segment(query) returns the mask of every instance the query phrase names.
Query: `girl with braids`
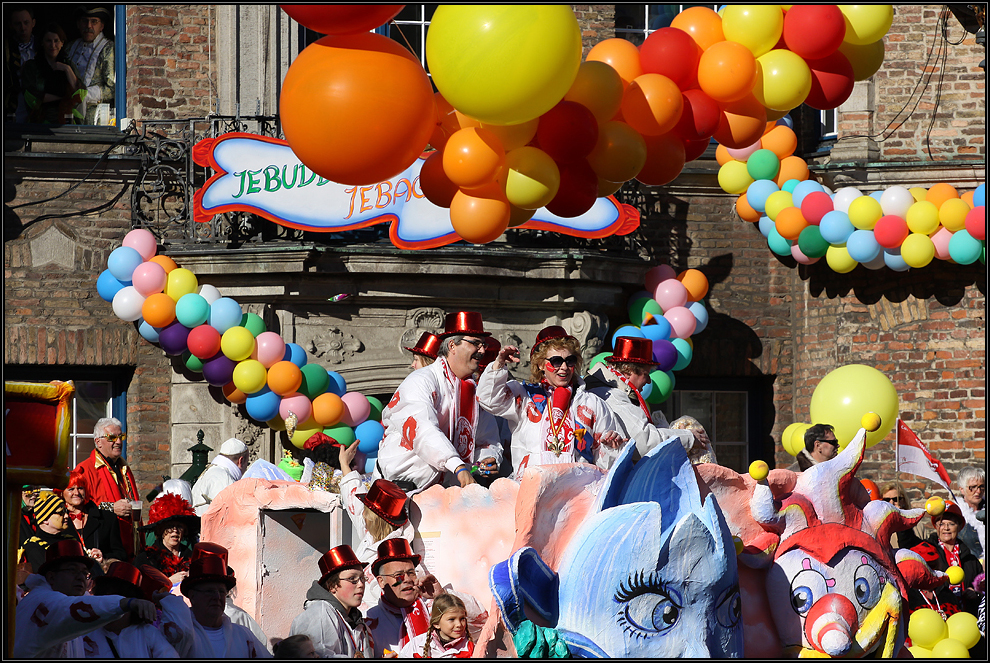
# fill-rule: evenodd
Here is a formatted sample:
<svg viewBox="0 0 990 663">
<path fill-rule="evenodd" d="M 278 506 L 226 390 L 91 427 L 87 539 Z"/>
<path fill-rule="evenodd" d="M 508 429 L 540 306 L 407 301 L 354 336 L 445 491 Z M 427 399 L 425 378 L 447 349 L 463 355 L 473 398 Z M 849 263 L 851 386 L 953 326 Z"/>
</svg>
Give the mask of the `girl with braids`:
<svg viewBox="0 0 990 663">
<path fill-rule="evenodd" d="M 454 594 L 440 594 L 434 601 L 431 616 L 429 630 L 425 633 L 415 637 L 398 651 L 398 658 L 470 658 L 474 650 L 474 644 L 467 629 L 467 615 L 464 602 Z"/>
</svg>

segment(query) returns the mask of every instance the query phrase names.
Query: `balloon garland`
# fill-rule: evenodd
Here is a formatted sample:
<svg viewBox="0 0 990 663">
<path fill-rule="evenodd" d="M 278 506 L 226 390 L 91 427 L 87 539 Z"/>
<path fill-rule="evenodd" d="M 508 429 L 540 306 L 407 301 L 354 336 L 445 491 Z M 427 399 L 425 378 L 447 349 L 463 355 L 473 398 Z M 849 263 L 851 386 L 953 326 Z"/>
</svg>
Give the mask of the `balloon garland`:
<svg viewBox="0 0 990 663">
<path fill-rule="evenodd" d="M 277 332 L 268 331 L 260 316 L 243 310 L 238 301 L 224 296 L 212 285 L 200 284 L 194 273 L 177 265 L 171 258 L 157 254 L 157 241 L 151 232 L 137 228 L 126 235 L 121 246 L 110 253 L 106 268 L 97 279 L 98 296 L 111 303 L 115 314 L 123 321 L 134 322 L 143 339 L 160 346 L 168 355 L 178 356 L 189 371 L 199 374 L 212 386 L 220 387 L 225 398 L 232 404 L 243 405 L 249 417 L 259 424 L 289 433 L 291 443 L 300 449 L 316 432 L 322 431 L 345 447 L 360 439 L 358 465 L 370 472 L 377 458 L 379 444 L 385 433 L 380 421 L 383 407 L 379 399 L 348 390 L 343 376 L 308 361 L 307 352 L 298 344 L 285 342 Z"/>
</svg>

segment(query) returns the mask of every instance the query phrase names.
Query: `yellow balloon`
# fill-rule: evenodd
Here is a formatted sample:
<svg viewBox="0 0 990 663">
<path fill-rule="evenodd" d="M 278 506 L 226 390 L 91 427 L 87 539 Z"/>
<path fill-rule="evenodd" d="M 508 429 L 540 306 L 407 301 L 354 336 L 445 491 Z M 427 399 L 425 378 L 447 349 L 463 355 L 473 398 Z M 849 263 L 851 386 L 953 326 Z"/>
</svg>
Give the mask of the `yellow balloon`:
<svg viewBox="0 0 990 663">
<path fill-rule="evenodd" d="M 956 232 L 965 228 L 965 220 L 970 208 L 966 201 L 959 198 L 954 198 L 945 201 L 939 209 L 938 213 L 940 224 L 952 232 Z"/>
<path fill-rule="evenodd" d="M 935 231 L 939 224 L 939 210 L 933 203 L 926 201 L 919 201 L 911 205 L 908 210 L 906 216 L 907 225 L 912 232 L 917 233 L 929 234 Z"/>
<path fill-rule="evenodd" d="M 588 61 L 581 63 L 576 77 L 571 87 L 564 96 L 565 100 L 580 103 L 590 110 L 600 124 L 607 122 L 613 118 L 621 106 L 624 89 L 622 79 L 613 67 L 604 62 L 596 61 Z"/>
<path fill-rule="evenodd" d="M 861 81 L 869 79 L 880 69 L 884 61 L 885 51 L 883 39 L 870 44 L 858 45 L 843 42 L 838 49 L 849 61 L 852 67 L 855 81 Z"/>
<path fill-rule="evenodd" d="M 916 658 L 934 658 L 931 650 L 914 645 L 915 646 L 908 647 L 908 649 L 912 654 Z"/>
<path fill-rule="evenodd" d="M 883 38 L 891 27 L 893 19 L 893 5 L 837 5 L 845 18 L 846 28 L 844 41 L 856 45 L 866 45 L 877 41 Z"/>
<path fill-rule="evenodd" d="M 859 263 L 852 258 L 844 245 L 831 245 L 827 250 L 826 256 L 826 261 L 830 268 L 837 273 L 847 273 L 853 270 Z"/>
<path fill-rule="evenodd" d="M 598 141 L 588 157 L 588 162 L 599 177 L 611 182 L 624 182 L 636 177 L 646 163 L 647 153 L 646 143 L 641 134 L 624 122 L 609 121 L 600 125 Z"/>
<path fill-rule="evenodd" d="M 267 370 L 261 362 L 253 359 L 246 359 L 238 363 L 233 372 L 233 382 L 235 387 L 246 394 L 253 394 L 265 387 L 267 380 Z"/>
<path fill-rule="evenodd" d="M 722 29 L 726 40 L 737 42 L 749 49 L 757 58 L 774 48 L 781 36 L 783 25 L 783 13 L 778 5 L 729 5 L 724 8 L 722 23 Z"/>
<path fill-rule="evenodd" d="M 870 432 L 878 430 L 882 424 L 882 419 L 876 414 L 871 412 L 864 415 L 861 420 L 861 427 Z"/>
<path fill-rule="evenodd" d="M 962 583 L 965 578 L 965 573 L 961 567 L 953 565 L 947 568 L 946 574 L 951 584 L 956 585 Z"/>
<path fill-rule="evenodd" d="M 757 460 L 750 464 L 749 471 L 750 476 L 756 481 L 763 481 L 768 475 L 770 470 L 768 465 L 765 461 Z"/>
<path fill-rule="evenodd" d="M 234 361 L 239 362 L 249 358 L 255 347 L 255 339 L 249 330 L 244 327 L 236 326 L 227 330 L 221 337 L 221 350 L 225 356 Z"/>
<path fill-rule="evenodd" d="M 910 267 L 917 268 L 921 268 L 926 266 L 933 260 L 935 253 L 935 248 L 931 239 L 926 234 L 915 232 L 911 232 L 901 245 L 901 255 L 904 260 Z"/>
<path fill-rule="evenodd" d="M 920 202 L 926 200 L 927 194 L 927 190 L 922 187 L 913 187 L 909 189 L 916 202 Z"/>
<path fill-rule="evenodd" d="M 934 496 L 927 499 L 924 507 L 927 513 L 931 516 L 937 516 L 945 512 L 946 504 L 942 497 Z"/>
<path fill-rule="evenodd" d="M 285 421 L 279 416 L 277 415 L 266 423 L 272 430 L 281 432 L 282 431 L 286 431 Z"/>
<path fill-rule="evenodd" d="M 546 205 L 556 196 L 560 183 L 560 175 L 558 167 L 552 158 L 540 149 L 528 145 L 514 150 L 506 155 L 506 195 L 510 203 L 524 209 L 537 209 Z"/>
<path fill-rule="evenodd" d="M 472 5 L 440 5 L 433 16 L 426 41 L 426 57 L 433 81 L 445 99 L 458 110 L 485 123 L 511 125 L 536 119 L 562 100 L 577 76 L 582 56 L 581 31 L 573 11 L 566 5 Z"/>
<path fill-rule="evenodd" d="M 957 640 L 950 638 L 946 638 L 936 643 L 932 648 L 932 658 L 955 659 L 969 659 L 970 655 L 967 647 Z"/>
<path fill-rule="evenodd" d="M 799 450 L 795 451 L 792 451 L 791 445 L 794 433 L 797 428 L 801 426 L 800 422 L 795 422 L 788 425 L 781 434 L 781 444 L 785 451 L 791 455 L 796 456 Z"/>
<path fill-rule="evenodd" d="M 184 268 L 176 268 L 169 272 L 167 277 L 167 281 L 164 292 L 176 302 L 184 295 L 196 292 L 198 287 L 198 279 L 192 271 Z"/>
<path fill-rule="evenodd" d="M 747 168 L 747 164 L 741 161 L 733 160 L 721 166 L 718 172 L 718 182 L 721 188 L 727 193 L 738 195 L 744 193 L 754 181 Z"/>
<path fill-rule="evenodd" d="M 813 422 L 831 424 L 841 448 L 846 446 L 860 429 L 863 415 L 869 411 L 880 417 L 881 425 L 876 431 L 867 433 L 866 444 L 870 447 L 883 440 L 892 429 L 898 414 L 898 393 L 887 376 L 875 368 L 859 364 L 848 364 L 831 371 L 819 383 L 813 392 L 810 404 L 810 415 Z"/>
<path fill-rule="evenodd" d="M 883 216 L 883 212 L 880 203 L 874 198 L 870 196 L 862 196 L 852 201 L 849 206 L 848 213 L 849 218 L 853 225 L 858 229 L 871 230 L 875 227 L 877 221 Z"/>
<path fill-rule="evenodd" d="M 318 432 L 319 432 L 323 429 L 317 425 L 317 427 L 297 428 L 293 435 L 290 438 L 291 443 L 298 448 L 303 448 L 307 440 Z M 310 419 L 306 421 L 309 423 L 314 420 Z"/>
<path fill-rule="evenodd" d="M 775 221 L 779 212 L 788 207 L 793 207 L 793 198 L 791 193 L 786 191 L 777 191 L 768 196 L 765 205 L 766 214 L 770 219 Z"/>
<path fill-rule="evenodd" d="M 811 71 L 804 59 L 787 49 L 774 49 L 756 58 L 757 75 L 753 90 L 753 94 L 761 104 L 770 109 L 781 111 L 790 110 L 802 104 L 810 92 L 812 83 Z"/>
<path fill-rule="evenodd" d="M 978 643 L 981 636 L 978 628 L 977 617 L 967 612 L 957 612 L 950 616 L 947 620 L 948 637 L 961 643 L 968 649 L 972 648 Z"/>
<path fill-rule="evenodd" d="M 908 627 L 908 634 L 914 645 L 928 649 L 932 649 L 936 643 L 944 639 L 947 635 L 947 625 L 938 612 L 928 608 L 921 608 L 910 615 Z"/>
</svg>

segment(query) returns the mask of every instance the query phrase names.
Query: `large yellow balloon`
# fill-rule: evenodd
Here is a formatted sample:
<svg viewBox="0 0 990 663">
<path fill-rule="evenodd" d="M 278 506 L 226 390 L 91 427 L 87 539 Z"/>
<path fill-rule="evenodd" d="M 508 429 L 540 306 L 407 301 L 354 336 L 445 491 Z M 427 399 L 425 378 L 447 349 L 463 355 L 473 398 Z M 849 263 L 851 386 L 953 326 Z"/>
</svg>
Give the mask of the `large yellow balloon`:
<svg viewBox="0 0 990 663">
<path fill-rule="evenodd" d="M 721 188 L 726 192 L 732 194 L 743 194 L 754 181 L 750 175 L 744 162 L 733 160 L 720 167 L 718 174 L 718 182 Z"/>
<path fill-rule="evenodd" d="M 577 76 L 582 54 L 581 31 L 573 11 L 567 5 L 441 5 L 433 16 L 426 42 L 426 58 L 433 80 L 441 94 L 459 111 L 486 123 L 512 125 L 538 118 L 562 100 Z"/>
<path fill-rule="evenodd" d="M 249 359 L 238 362 L 234 369 L 232 381 L 236 388 L 246 394 L 253 394 L 265 387 L 267 380 L 267 370 L 260 361 Z"/>
<path fill-rule="evenodd" d="M 757 58 L 757 75 L 753 90 L 754 95 L 766 108 L 781 111 L 790 110 L 802 104 L 810 92 L 812 83 L 811 71 L 806 62 L 796 54 L 786 49 L 774 49 Z"/>
<path fill-rule="evenodd" d="M 815 423 L 831 424 L 834 428 L 836 438 L 843 449 L 860 429 L 862 416 L 868 412 L 877 413 L 882 423 L 878 430 L 867 433 L 866 444 L 870 447 L 881 441 L 892 429 L 898 415 L 898 398 L 896 389 L 887 377 L 877 369 L 859 364 L 850 364 L 833 370 L 821 380 L 813 393 L 810 404 L 811 419 Z"/>
<path fill-rule="evenodd" d="M 927 234 L 913 232 L 908 235 L 902 243 L 901 248 L 901 256 L 908 265 L 913 268 L 921 268 L 926 266 L 931 262 L 935 255 L 935 249 L 934 244 Z"/>
<path fill-rule="evenodd" d="M 921 608 L 910 615 L 908 627 L 908 634 L 914 645 L 929 649 L 946 637 L 948 633 L 946 624 L 942 617 L 934 610 L 927 608 Z"/>
<path fill-rule="evenodd" d="M 932 649 L 932 658 L 949 659 L 968 659 L 970 656 L 968 649 L 960 642 L 952 638 L 945 638 L 934 645 Z"/>
<path fill-rule="evenodd" d="M 856 45 L 866 45 L 882 39 L 890 28 L 893 20 L 893 5 L 837 5 L 845 18 L 846 28 L 844 41 Z"/>
<path fill-rule="evenodd" d="M 196 293 L 198 286 L 198 279 L 192 271 L 184 268 L 172 269 L 168 274 L 167 281 L 164 292 L 170 297 L 177 302 L 183 295 L 191 293 Z"/>
<path fill-rule="evenodd" d="M 749 49 L 757 58 L 774 48 L 781 36 L 783 25 L 783 13 L 778 5 L 729 5 L 724 8 L 722 28 L 726 40 L 737 42 Z"/>
</svg>

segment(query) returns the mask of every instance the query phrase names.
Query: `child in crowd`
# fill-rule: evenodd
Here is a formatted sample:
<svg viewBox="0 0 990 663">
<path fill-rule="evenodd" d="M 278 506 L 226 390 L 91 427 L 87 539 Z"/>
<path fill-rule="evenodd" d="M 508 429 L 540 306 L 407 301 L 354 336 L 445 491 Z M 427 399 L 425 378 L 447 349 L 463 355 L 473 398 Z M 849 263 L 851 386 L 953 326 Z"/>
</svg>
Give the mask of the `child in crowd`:
<svg viewBox="0 0 990 663">
<path fill-rule="evenodd" d="M 426 633 L 416 636 L 397 652 L 399 658 L 470 658 L 474 649 L 474 644 L 468 632 L 465 604 L 460 598 L 452 594 L 441 594 L 434 600 L 429 629 Z"/>
<path fill-rule="evenodd" d="M 274 653 L 273 658 L 278 659 L 287 659 L 320 658 L 315 651 L 313 643 L 309 636 L 305 634 L 296 634 L 288 637 L 277 642 L 274 646 Z"/>
</svg>

